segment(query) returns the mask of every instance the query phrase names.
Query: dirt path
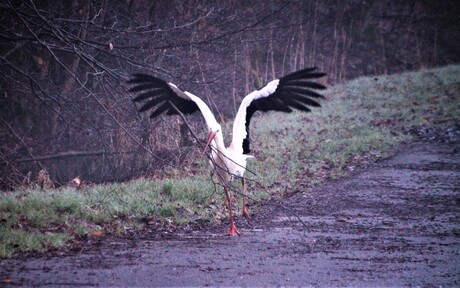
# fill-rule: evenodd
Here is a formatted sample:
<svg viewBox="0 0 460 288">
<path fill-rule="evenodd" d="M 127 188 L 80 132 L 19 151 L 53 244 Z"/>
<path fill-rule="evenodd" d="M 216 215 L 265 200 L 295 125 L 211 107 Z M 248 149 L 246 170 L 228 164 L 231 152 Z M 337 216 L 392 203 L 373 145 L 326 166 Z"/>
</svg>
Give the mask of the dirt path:
<svg viewBox="0 0 460 288">
<path fill-rule="evenodd" d="M 309 232 L 282 210 L 268 206 L 255 216 L 251 226 L 241 224 L 244 237 L 227 237 L 220 235 L 226 227 L 213 227 L 206 231 L 174 236 L 161 240 L 138 240 L 112 239 L 88 247 L 81 253 L 51 256 L 23 260 L 13 259 L 0 262 L 0 279 L 7 277 L 13 280 L 12 286 L 94 286 L 229 286 L 309 286 L 460 286 L 460 144 L 414 143 L 402 146 L 396 156 L 366 168 L 351 177 L 327 185 L 307 194 L 298 193 L 286 200 L 286 204 L 294 209 L 309 226 Z"/>
</svg>

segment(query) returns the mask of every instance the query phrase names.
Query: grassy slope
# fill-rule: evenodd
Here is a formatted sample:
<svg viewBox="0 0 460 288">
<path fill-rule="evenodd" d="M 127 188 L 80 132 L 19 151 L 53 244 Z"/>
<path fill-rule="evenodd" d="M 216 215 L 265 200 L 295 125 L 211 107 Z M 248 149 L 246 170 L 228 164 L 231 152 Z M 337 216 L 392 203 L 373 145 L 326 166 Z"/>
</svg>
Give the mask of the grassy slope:
<svg viewBox="0 0 460 288">
<path fill-rule="evenodd" d="M 433 127 L 445 127 L 459 122 L 460 100 L 460 66 L 450 66 L 439 69 L 396 75 L 362 78 L 329 89 L 322 110 L 309 114 L 302 113 L 261 115 L 255 120 L 252 132 L 256 160 L 252 160 L 248 167 L 259 175 L 245 174 L 256 181 L 248 183 L 253 199 L 260 199 L 298 189 L 304 192 L 323 181 L 344 176 L 358 164 L 373 161 L 386 156 L 387 149 L 412 137 L 405 132 L 412 127 L 422 126 Z M 222 193 L 215 193 L 216 189 L 209 177 L 208 166 L 203 159 L 194 159 L 202 167 L 199 171 L 191 172 L 186 169 L 170 171 L 165 179 L 149 180 L 141 179 L 127 183 L 102 185 L 80 189 L 68 188 L 45 190 L 31 188 L 0 194 L 0 258 L 11 257 L 15 253 L 65 248 L 73 242 L 85 237 L 94 237 L 103 233 L 122 233 L 143 227 L 142 218 L 156 227 L 169 223 L 182 224 L 199 219 L 216 220 L 226 217 Z M 264 143 L 262 139 L 271 139 Z"/>
</svg>

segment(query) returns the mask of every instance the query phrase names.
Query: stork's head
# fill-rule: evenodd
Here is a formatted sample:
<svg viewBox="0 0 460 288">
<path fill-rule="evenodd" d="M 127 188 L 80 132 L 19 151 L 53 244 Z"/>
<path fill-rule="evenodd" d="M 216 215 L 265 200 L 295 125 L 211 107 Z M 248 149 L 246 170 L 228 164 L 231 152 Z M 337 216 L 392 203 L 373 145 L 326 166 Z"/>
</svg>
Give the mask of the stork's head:
<svg viewBox="0 0 460 288">
<path fill-rule="evenodd" d="M 218 124 L 216 124 L 209 128 L 207 137 L 206 142 L 206 144 L 203 152 L 207 152 L 206 151 L 210 145 L 215 139 L 217 135 L 221 133 L 221 126 Z"/>
</svg>

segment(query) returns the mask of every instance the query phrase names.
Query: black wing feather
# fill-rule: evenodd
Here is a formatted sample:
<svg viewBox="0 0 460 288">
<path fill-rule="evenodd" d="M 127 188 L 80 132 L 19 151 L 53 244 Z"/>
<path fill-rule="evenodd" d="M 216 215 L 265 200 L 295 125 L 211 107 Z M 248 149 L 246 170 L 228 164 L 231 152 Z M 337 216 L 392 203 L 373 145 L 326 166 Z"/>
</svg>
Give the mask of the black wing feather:
<svg viewBox="0 0 460 288">
<path fill-rule="evenodd" d="M 304 104 L 307 105 L 315 107 L 321 107 L 320 103 L 306 96 L 307 95 L 309 95 L 307 93 L 291 92 L 287 93 L 284 93 L 286 97 L 286 102 L 290 101 L 291 99 Z"/>
<path fill-rule="evenodd" d="M 323 90 L 327 88 L 323 85 L 310 80 L 325 76 L 327 73 L 315 72 L 316 67 L 312 68 L 306 68 L 289 74 L 280 78 L 278 86 L 274 93 L 268 96 L 254 100 L 248 107 L 246 113 L 246 129 L 247 135 L 243 142 L 243 153 L 246 154 L 250 153 L 249 128 L 251 119 L 255 112 L 260 111 L 264 112 L 269 111 L 277 111 L 289 113 L 293 111 L 292 108 L 302 111 L 308 112 L 312 111 L 309 106 L 316 107 L 321 107 L 320 103 L 311 98 L 324 98 L 324 96 L 312 90 Z"/>
<path fill-rule="evenodd" d="M 130 90 L 130 92 L 135 92 L 144 90 L 157 89 L 161 89 L 161 87 L 159 87 L 157 83 L 147 83 L 145 84 L 140 84 L 137 86 L 132 87 Z"/>
<path fill-rule="evenodd" d="M 169 110 L 171 106 L 170 102 L 162 102 L 164 103 L 156 107 L 154 111 L 150 114 L 150 118 L 154 118 L 160 115 L 164 112 Z M 168 115 L 170 115 L 169 113 Z"/>
<path fill-rule="evenodd" d="M 154 109 L 149 118 L 154 118 L 164 113 L 171 115 L 178 114 L 174 106 L 182 113 L 189 114 L 196 112 L 199 108 L 194 101 L 181 97 L 171 88 L 167 82 L 159 78 L 145 74 L 133 74 L 133 77 L 127 82 L 134 85 L 128 90 L 131 92 L 136 92 L 143 91 L 132 100 L 135 102 L 142 102 L 143 104 L 138 111 L 141 112 Z M 147 99 L 147 101 L 142 101 Z"/>
<path fill-rule="evenodd" d="M 279 98 L 282 98 L 283 100 L 287 97 L 289 98 L 290 93 L 291 94 L 297 94 L 314 97 L 315 98 L 322 98 L 324 97 L 320 94 L 314 91 L 307 89 L 303 88 L 305 87 L 292 86 L 290 87 L 284 87 L 280 88 L 278 92 L 281 94 L 288 94 L 288 95 L 284 95 Z"/>
<path fill-rule="evenodd" d="M 303 87 L 307 87 L 311 89 L 322 90 L 326 89 L 327 88 L 323 85 L 322 84 L 310 81 L 308 81 L 301 79 L 303 80 L 295 80 L 289 81 L 289 84 L 293 86 Z"/>
</svg>

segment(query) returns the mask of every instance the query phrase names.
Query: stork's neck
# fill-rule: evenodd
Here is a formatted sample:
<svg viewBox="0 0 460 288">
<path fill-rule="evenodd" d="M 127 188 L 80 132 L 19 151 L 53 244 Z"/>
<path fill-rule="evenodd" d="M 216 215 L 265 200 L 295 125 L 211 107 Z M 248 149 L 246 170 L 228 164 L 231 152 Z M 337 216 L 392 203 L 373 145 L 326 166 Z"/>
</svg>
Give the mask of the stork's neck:
<svg viewBox="0 0 460 288">
<path fill-rule="evenodd" d="M 217 151 L 218 150 L 222 152 L 226 150 L 226 149 L 223 138 L 223 134 L 221 130 L 219 130 L 219 132 L 218 130 L 214 139 L 216 144 Z"/>
</svg>

